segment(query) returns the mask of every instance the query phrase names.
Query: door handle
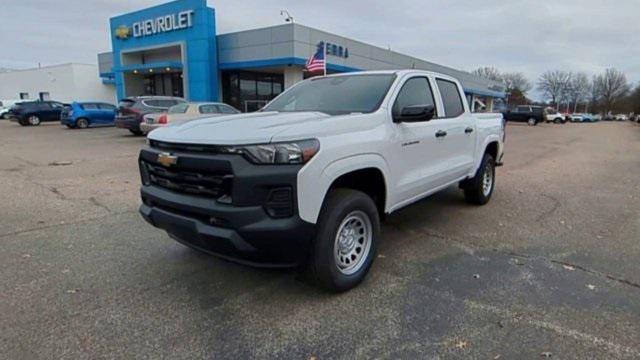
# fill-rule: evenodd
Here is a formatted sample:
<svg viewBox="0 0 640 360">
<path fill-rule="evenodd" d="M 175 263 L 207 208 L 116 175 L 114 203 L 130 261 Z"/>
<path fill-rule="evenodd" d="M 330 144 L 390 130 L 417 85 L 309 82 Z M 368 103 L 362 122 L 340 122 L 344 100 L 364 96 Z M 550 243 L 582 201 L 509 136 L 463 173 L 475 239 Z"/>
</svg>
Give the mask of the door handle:
<svg viewBox="0 0 640 360">
<path fill-rule="evenodd" d="M 472 127 L 468 127 L 465 129 L 465 133 L 471 133 L 473 132 L 473 128 Z"/>
<path fill-rule="evenodd" d="M 447 134 L 447 132 L 442 130 L 438 130 L 435 134 L 436 137 L 445 137 Z"/>
</svg>

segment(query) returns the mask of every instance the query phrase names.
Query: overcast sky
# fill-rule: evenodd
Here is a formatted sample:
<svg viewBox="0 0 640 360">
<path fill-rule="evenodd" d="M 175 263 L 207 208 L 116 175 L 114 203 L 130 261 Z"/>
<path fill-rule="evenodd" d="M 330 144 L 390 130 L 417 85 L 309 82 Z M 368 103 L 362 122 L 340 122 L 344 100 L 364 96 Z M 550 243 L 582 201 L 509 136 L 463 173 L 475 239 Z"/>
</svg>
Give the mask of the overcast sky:
<svg viewBox="0 0 640 360">
<path fill-rule="evenodd" d="M 534 82 L 540 73 L 550 69 L 581 71 L 593 74 L 612 66 L 625 72 L 635 86 L 640 80 L 640 0 L 522 0 L 482 1 L 428 0 L 366 0 L 359 1 L 337 0 L 312 1 L 298 0 L 208 0 L 209 6 L 215 7 L 219 33 L 262 27 L 282 23 L 283 19 L 279 14 L 280 9 L 287 9 L 298 23 L 369 43 L 459 69 L 471 70 L 479 66 L 494 66 L 503 71 L 522 71 Z M 2 6 L 2 19 L 0 23 L 0 67 L 21 68 L 69 62 L 96 63 L 96 53 L 111 50 L 108 23 L 110 17 L 164 2 L 147 0 L 107 0 L 103 1 L 71 0 L 5 0 Z"/>
</svg>

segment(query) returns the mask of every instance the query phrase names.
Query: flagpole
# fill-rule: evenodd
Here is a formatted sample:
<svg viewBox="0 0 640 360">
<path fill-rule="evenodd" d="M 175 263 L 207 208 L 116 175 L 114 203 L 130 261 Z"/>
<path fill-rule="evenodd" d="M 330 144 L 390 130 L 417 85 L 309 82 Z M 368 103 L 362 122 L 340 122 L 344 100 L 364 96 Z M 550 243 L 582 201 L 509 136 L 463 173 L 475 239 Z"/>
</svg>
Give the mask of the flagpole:
<svg viewBox="0 0 640 360">
<path fill-rule="evenodd" d="M 327 74 L 327 66 L 328 62 L 327 59 L 327 55 L 326 50 L 327 44 L 325 41 L 323 44 L 323 48 L 324 66 L 324 76 L 328 75 Z"/>
</svg>

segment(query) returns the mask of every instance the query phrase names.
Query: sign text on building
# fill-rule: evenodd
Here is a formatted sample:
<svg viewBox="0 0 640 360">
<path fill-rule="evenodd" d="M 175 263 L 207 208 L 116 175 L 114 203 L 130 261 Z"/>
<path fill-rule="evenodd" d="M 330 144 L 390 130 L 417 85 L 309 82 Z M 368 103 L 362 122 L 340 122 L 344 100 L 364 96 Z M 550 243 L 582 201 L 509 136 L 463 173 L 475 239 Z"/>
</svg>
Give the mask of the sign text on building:
<svg viewBox="0 0 640 360">
<path fill-rule="evenodd" d="M 325 43 L 326 45 L 326 54 L 329 55 L 345 58 L 349 58 L 349 51 L 347 47 L 344 47 L 340 45 L 334 44 L 327 42 L 320 42 L 317 47 L 321 48 Z"/>
<path fill-rule="evenodd" d="M 153 19 L 149 19 L 133 23 L 132 28 L 133 37 L 142 37 L 189 28 L 193 26 L 193 16 L 194 10 L 186 10 L 180 12 L 158 17 Z"/>
</svg>

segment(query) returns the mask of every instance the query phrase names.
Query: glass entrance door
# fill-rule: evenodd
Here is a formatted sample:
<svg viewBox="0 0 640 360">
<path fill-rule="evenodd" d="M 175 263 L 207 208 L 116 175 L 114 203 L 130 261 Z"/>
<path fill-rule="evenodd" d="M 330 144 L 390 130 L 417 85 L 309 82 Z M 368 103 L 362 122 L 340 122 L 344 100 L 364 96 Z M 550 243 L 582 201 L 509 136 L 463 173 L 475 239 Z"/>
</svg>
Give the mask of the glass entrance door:
<svg viewBox="0 0 640 360">
<path fill-rule="evenodd" d="M 170 72 L 172 73 L 150 74 L 144 76 L 144 81 L 145 95 L 152 95 L 171 96 L 184 97 L 184 92 L 182 74 L 181 72 Z"/>
</svg>

